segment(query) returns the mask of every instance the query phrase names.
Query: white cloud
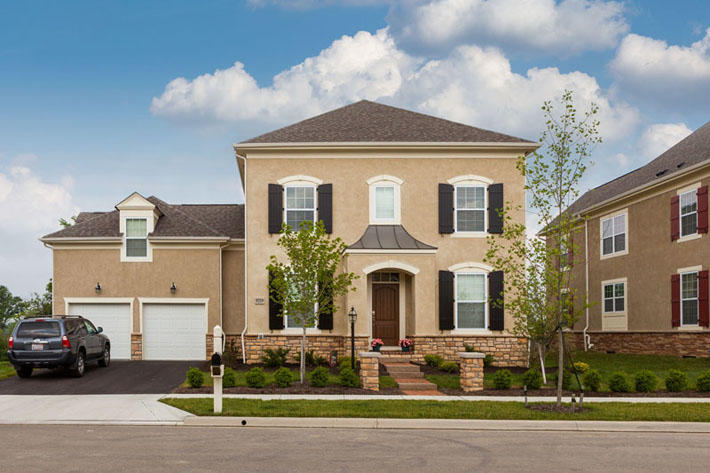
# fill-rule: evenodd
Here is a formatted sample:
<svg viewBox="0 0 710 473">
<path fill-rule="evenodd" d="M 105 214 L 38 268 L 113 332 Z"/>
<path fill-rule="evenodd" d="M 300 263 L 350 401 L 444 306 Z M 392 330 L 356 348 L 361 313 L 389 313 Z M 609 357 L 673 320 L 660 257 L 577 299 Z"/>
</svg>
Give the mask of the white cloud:
<svg viewBox="0 0 710 473">
<path fill-rule="evenodd" d="M 0 239 L 3 243 L 3 249 L 0 255 L 0 284 L 8 286 L 12 292 L 25 296 L 34 291 L 41 291 L 51 275 L 51 254 L 37 239 L 43 235 L 59 229 L 57 221 L 60 217 L 68 217 L 77 213 L 78 209 L 71 194 L 72 180 L 67 177 L 56 183 L 48 182 L 42 179 L 26 166 L 14 165 L 0 168 Z"/>
<path fill-rule="evenodd" d="M 642 134 L 639 139 L 638 146 L 641 157 L 647 160 L 655 158 L 692 133 L 692 131 L 683 123 L 666 123 L 662 124 L 655 124 L 648 127 Z"/>
<path fill-rule="evenodd" d="M 615 78 L 616 85 L 627 93 L 651 103 L 663 106 L 665 111 L 687 109 L 696 110 L 700 106 L 710 106 L 710 27 L 703 38 L 689 46 L 669 45 L 664 41 L 634 34 L 630 34 L 623 39 L 610 66 Z"/>
<path fill-rule="evenodd" d="M 600 106 L 601 132 L 605 139 L 613 140 L 621 137 L 637 124 L 638 112 L 626 104 L 614 102 L 600 87 L 595 78 L 581 72 L 562 73 L 556 68 L 532 68 L 523 75 L 512 71 L 509 60 L 498 49 L 463 46 L 456 49 L 445 59 L 425 62 L 398 49 L 387 30 L 383 29 L 374 34 L 360 32 L 352 37 L 344 36 L 319 54 L 275 76 L 271 86 L 261 88 L 240 64 L 189 80 L 181 77 L 170 82 L 161 96 L 153 99 L 151 110 L 154 114 L 177 120 L 201 119 L 206 123 L 215 122 L 242 123 L 258 121 L 269 127 L 286 124 L 362 99 L 378 100 L 482 127 L 535 139 L 540 131 L 541 106 L 544 100 L 559 96 L 565 88 L 576 92 L 579 109 L 583 110 L 592 100 Z"/>
</svg>

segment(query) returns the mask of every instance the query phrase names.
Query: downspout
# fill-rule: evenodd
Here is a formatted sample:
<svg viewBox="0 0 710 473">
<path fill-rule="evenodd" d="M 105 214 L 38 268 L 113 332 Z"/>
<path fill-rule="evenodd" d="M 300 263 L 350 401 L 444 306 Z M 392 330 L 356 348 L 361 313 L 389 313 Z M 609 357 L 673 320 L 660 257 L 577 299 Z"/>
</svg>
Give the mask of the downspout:
<svg viewBox="0 0 710 473">
<path fill-rule="evenodd" d="M 219 247 L 219 276 L 220 298 L 220 327 L 224 330 L 223 317 L 223 249 L 231 243 L 227 242 Z M 222 351 L 223 353 L 226 345 L 226 335 L 222 339 Z"/>
<path fill-rule="evenodd" d="M 589 293 L 589 269 L 588 246 L 588 221 L 585 217 L 585 297 L 589 298 L 588 297 Z M 583 336 L 584 350 L 587 351 L 592 345 L 589 338 L 591 338 L 587 332 L 589 328 L 589 305 L 587 302 L 585 310 L 586 323 L 583 332 Z"/>
<path fill-rule="evenodd" d="M 243 361 L 244 364 L 246 364 L 245 336 L 248 325 L 248 316 L 247 307 L 248 303 L 247 296 L 247 279 L 248 270 L 247 262 L 248 260 L 247 243 L 247 168 L 246 157 L 238 155 L 235 150 L 236 159 L 242 159 L 244 163 L 243 187 L 244 193 L 244 222 L 243 226 L 244 232 L 244 273 L 243 277 L 244 281 L 244 327 L 240 335 Z"/>
</svg>

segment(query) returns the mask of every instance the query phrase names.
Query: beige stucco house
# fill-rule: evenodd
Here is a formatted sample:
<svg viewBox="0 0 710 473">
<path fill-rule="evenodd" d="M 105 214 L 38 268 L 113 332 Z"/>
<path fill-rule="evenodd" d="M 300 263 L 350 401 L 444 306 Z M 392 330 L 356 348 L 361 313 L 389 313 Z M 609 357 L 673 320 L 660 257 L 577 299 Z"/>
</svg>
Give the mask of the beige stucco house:
<svg viewBox="0 0 710 473">
<path fill-rule="evenodd" d="M 710 122 L 646 165 L 589 191 L 570 207 L 569 211 L 579 218 L 580 226 L 573 236 L 575 252 L 570 270 L 573 290 L 578 294 L 588 293 L 591 304 L 574 328 L 578 343 L 592 350 L 637 353 L 707 356 L 710 344 L 708 293 L 708 275 L 710 256 L 710 244 L 708 238 L 708 185 L 710 181 Z"/>
<path fill-rule="evenodd" d="M 298 346 L 301 329 L 269 299 L 268 257 L 278 253 L 277 242 L 283 221 L 295 228 L 304 220 L 322 220 L 329 234 L 342 238 L 349 246 L 342 265 L 358 275 L 356 290 L 334 303 L 339 309 L 309 330 L 309 347 L 325 357 L 334 351 L 344 354 L 349 346 L 348 312 L 352 306 L 359 314 L 355 328 L 358 349 L 366 349 L 373 338 L 380 338 L 390 347 L 406 336 L 414 341 L 414 358 L 435 352 L 451 358 L 467 344 L 494 355 L 499 365 L 526 365 L 528 341 L 511 335 L 512 314 L 488 301 L 501 295 L 506 276 L 483 262 L 487 236 L 501 232 L 502 222 L 496 210 L 506 202 L 524 204 L 523 178 L 516 169 L 516 158 L 537 149 L 538 143 L 368 101 L 362 101 L 234 145 L 246 205 L 217 206 L 228 218 L 224 220 L 209 206 L 175 206 L 135 194 L 118 204 L 113 212 L 96 215 L 83 214 L 75 226 L 43 238 L 54 249 L 55 312 L 81 312 L 93 317 L 110 304 L 123 304 L 130 317 L 133 358 L 187 357 L 189 352 L 177 342 L 162 350 L 153 344 L 184 336 L 192 357 L 200 349 L 210 352 L 209 328 L 221 322 L 229 339 L 235 340 L 249 363 L 259 361 L 265 347 Z M 89 229 L 98 218 L 111 234 L 102 240 Z M 127 254 L 140 245 L 140 260 Z M 147 243 L 132 243 L 136 231 Z M 145 226 L 133 222 L 136 215 L 146 219 Z M 524 221 L 522 211 L 513 218 Z"/>
</svg>

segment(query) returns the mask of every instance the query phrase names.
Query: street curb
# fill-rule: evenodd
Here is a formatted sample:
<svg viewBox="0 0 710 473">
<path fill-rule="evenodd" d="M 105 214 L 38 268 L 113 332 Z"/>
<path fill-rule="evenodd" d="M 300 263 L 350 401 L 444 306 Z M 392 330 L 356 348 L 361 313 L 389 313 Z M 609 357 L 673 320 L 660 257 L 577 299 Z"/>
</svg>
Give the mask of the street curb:
<svg viewBox="0 0 710 473">
<path fill-rule="evenodd" d="M 381 418 L 324 418 L 272 417 L 254 417 L 196 416 L 184 419 L 183 425 L 190 427 L 303 428 L 364 429 L 401 429 L 424 430 L 460 430 L 483 431 L 562 431 L 595 432 L 681 433 L 710 434 L 710 423 L 642 422 L 584 421 L 540 421 L 518 420 L 479 420 L 457 419 L 403 419 Z"/>
</svg>

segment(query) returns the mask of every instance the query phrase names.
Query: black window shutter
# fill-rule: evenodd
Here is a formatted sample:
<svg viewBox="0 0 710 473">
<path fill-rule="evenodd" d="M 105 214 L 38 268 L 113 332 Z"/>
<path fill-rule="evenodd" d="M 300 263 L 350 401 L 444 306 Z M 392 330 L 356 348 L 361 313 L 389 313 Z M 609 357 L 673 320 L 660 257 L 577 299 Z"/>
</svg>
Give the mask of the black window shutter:
<svg viewBox="0 0 710 473">
<path fill-rule="evenodd" d="M 490 330 L 504 330 L 504 276 L 503 271 L 494 271 L 488 274 L 489 294 L 489 326 Z"/>
<path fill-rule="evenodd" d="M 439 271 L 439 330 L 454 330 L 454 276 L 452 272 L 446 271 Z"/>
<path fill-rule="evenodd" d="M 439 234 L 450 234 L 454 232 L 454 204 L 453 200 L 454 196 L 454 189 L 453 185 L 442 183 L 438 184 L 439 202 L 439 213 L 438 217 L 439 225 Z"/>
<path fill-rule="evenodd" d="M 328 283 L 324 289 L 324 293 L 325 298 L 329 301 L 330 305 L 330 309 L 325 312 L 320 312 L 318 320 L 318 328 L 322 330 L 333 330 L 333 313 L 332 311 L 333 303 L 332 284 Z"/>
<path fill-rule="evenodd" d="M 489 206 L 488 208 L 489 226 L 488 233 L 497 234 L 501 234 L 503 231 L 503 219 L 498 211 L 503 210 L 504 206 L 503 183 L 497 183 L 495 184 L 491 184 L 488 188 L 488 202 Z"/>
<path fill-rule="evenodd" d="M 324 225 L 326 233 L 331 234 L 332 232 L 332 184 L 322 184 L 317 187 L 318 201 L 318 219 L 322 221 Z"/>
<path fill-rule="evenodd" d="M 268 232 L 271 234 L 280 234 L 283 220 L 283 186 L 276 184 L 268 184 Z"/>
<path fill-rule="evenodd" d="M 269 330 L 280 330 L 284 328 L 284 322 L 282 312 L 282 305 L 276 302 L 271 298 L 275 291 L 271 283 L 273 276 L 270 272 L 269 277 Z"/>
</svg>

